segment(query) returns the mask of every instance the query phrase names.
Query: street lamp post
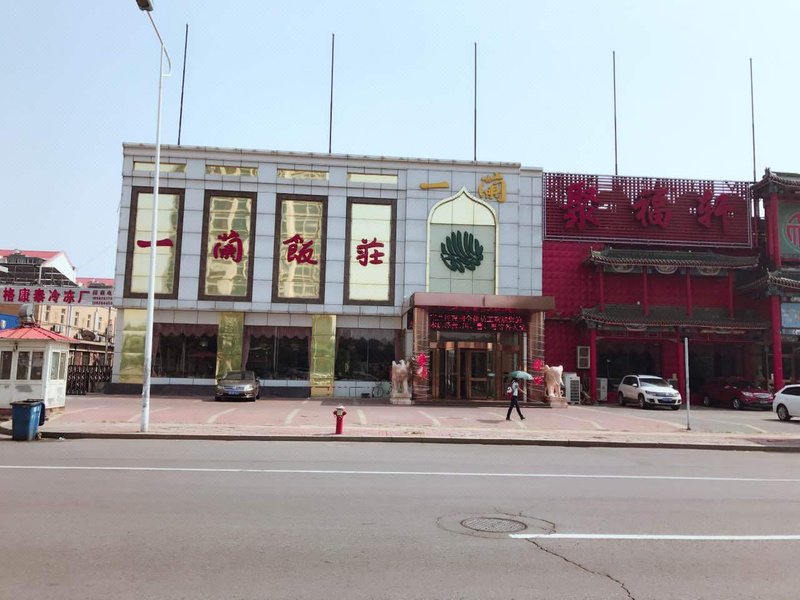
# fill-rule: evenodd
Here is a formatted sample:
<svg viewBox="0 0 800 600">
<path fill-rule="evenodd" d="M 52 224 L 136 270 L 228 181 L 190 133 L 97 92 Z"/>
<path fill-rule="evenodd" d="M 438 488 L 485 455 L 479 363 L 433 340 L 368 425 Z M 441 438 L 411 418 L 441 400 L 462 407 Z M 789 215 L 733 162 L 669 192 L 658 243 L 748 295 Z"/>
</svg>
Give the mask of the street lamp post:
<svg viewBox="0 0 800 600">
<path fill-rule="evenodd" d="M 141 10 L 146 12 L 160 43 L 160 54 L 158 94 L 154 185 L 153 190 L 149 272 L 145 340 L 145 348 L 140 432 L 147 432 L 149 424 L 150 383 L 151 385 L 153 328 L 154 316 L 155 280 L 158 216 L 159 181 L 160 169 L 160 140 L 161 122 L 162 88 L 163 78 L 171 74 L 171 61 L 163 40 L 150 13 L 154 9 L 151 0 L 136 0 L 138 6 Z M 169 71 L 165 74 L 162 68 L 165 56 L 169 66 Z"/>
</svg>

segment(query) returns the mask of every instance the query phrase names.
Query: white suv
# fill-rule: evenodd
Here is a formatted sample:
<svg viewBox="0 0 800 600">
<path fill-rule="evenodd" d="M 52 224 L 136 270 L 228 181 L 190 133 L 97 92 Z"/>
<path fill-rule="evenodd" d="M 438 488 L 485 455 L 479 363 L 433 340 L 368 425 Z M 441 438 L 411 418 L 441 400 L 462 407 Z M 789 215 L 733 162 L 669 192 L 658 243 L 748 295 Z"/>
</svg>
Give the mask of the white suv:
<svg viewBox="0 0 800 600">
<path fill-rule="evenodd" d="M 656 406 L 668 406 L 673 410 L 678 410 L 682 402 L 681 394 L 671 386 L 667 381 L 660 377 L 651 375 L 628 375 L 623 378 L 618 387 L 618 399 L 620 405 L 625 406 L 627 402 L 633 402 L 644 409 Z"/>
<path fill-rule="evenodd" d="M 788 421 L 794 416 L 800 416 L 800 385 L 787 385 L 775 394 L 773 401 L 773 409 L 781 421 Z"/>
</svg>

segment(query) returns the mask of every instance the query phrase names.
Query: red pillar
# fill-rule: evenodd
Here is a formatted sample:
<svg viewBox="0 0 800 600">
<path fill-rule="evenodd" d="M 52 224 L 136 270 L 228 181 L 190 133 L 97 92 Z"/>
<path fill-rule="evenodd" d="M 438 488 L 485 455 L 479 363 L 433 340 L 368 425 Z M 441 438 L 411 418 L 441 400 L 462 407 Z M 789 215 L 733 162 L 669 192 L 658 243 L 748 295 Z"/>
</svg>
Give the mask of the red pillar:
<svg viewBox="0 0 800 600">
<path fill-rule="evenodd" d="M 780 296 L 774 295 L 770 297 L 771 307 L 771 325 L 772 333 L 774 389 L 777 390 L 783 387 L 783 368 L 781 334 Z"/>
<path fill-rule="evenodd" d="M 599 288 L 600 298 L 599 303 L 600 307 L 600 311 L 603 312 L 605 308 L 605 288 L 604 279 L 605 281 L 604 273 L 604 269 L 601 265 L 599 268 Z"/>
<path fill-rule="evenodd" d="M 772 241 L 773 257 L 773 261 L 776 268 L 780 269 L 782 265 L 781 258 L 780 243 L 778 209 L 778 197 L 777 193 L 773 193 L 770 199 L 771 224 L 770 231 L 770 238 Z"/>
<path fill-rule="evenodd" d="M 685 387 L 686 379 L 684 359 L 685 352 L 684 348 L 683 337 L 679 331 L 676 341 L 677 364 L 678 386 L 678 390 L 681 394 L 682 397 L 685 396 Z M 687 398 L 684 398 L 684 402 L 686 402 Z"/>
<path fill-rule="evenodd" d="M 687 316 L 691 318 L 693 311 L 692 295 L 691 274 L 691 268 L 687 268 L 686 277 L 687 306 Z"/>
<path fill-rule="evenodd" d="M 597 389 L 597 332 L 596 328 L 592 328 L 589 330 L 590 334 L 590 383 L 589 398 L 596 402 L 601 399 L 595 398 Z"/>
<path fill-rule="evenodd" d="M 647 267 L 643 265 L 642 270 L 643 278 L 643 304 L 644 316 L 648 316 L 649 312 L 648 287 L 647 271 Z"/>
<path fill-rule="evenodd" d="M 728 307 L 729 317 L 732 318 L 734 317 L 734 274 L 732 270 L 728 270 Z"/>
</svg>

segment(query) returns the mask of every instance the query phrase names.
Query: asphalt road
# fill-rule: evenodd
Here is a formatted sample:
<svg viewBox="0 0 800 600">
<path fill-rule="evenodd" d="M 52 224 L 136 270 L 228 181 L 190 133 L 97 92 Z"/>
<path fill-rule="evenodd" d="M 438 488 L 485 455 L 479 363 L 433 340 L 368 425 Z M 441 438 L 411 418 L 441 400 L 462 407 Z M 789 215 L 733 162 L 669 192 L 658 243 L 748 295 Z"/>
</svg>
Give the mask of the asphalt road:
<svg viewBox="0 0 800 600">
<path fill-rule="evenodd" d="M 238 598 L 492 598 L 713 599 L 798 598 L 800 579 L 797 563 L 800 549 L 800 465 L 795 454 L 635 449 L 592 449 L 509 446 L 339 443 L 100 440 L 14 442 L 3 438 L 0 442 L 1 596 L 7 598 L 173 599 Z"/>
</svg>

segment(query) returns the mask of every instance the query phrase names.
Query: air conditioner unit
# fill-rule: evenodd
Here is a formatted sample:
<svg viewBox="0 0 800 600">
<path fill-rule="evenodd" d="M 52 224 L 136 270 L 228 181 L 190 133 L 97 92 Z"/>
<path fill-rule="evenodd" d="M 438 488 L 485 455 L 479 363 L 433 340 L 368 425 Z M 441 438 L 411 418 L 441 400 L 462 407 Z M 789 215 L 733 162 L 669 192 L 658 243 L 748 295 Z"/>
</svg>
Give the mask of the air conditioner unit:
<svg viewBox="0 0 800 600">
<path fill-rule="evenodd" d="M 57 333 L 61 333 L 61 326 L 60 324 L 56 324 L 51 327 L 51 330 Z"/>
<path fill-rule="evenodd" d="M 590 346 L 577 346 L 577 369 L 590 369 Z"/>
<path fill-rule="evenodd" d="M 601 402 L 607 402 L 608 388 L 608 378 L 597 378 L 597 394 L 596 401 Z"/>
<path fill-rule="evenodd" d="M 564 383 L 566 400 L 570 404 L 580 404 L 581 394 L 581 383 L 580 379 L 576 373 L 564 373 L 562 378 Z"/>
</svg>

